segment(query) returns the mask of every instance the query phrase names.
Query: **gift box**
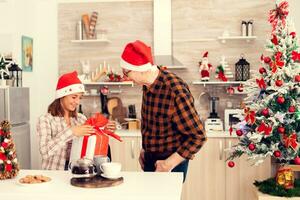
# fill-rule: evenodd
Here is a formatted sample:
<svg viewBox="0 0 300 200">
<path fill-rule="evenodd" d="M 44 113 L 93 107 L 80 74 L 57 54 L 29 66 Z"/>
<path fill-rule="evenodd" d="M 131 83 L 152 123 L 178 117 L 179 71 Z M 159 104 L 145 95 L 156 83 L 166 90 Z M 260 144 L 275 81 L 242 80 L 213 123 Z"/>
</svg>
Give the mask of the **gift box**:
<svg viewBox="0 0 300 200">
<path fill-rule="evenodd" d="M 105 126 L 108 122 L 108 120 L 102 115 L 98 113 L 95 116 L 88 119 L 85 124 L 93 126 L 95 130 L 95 134 L 89 136 L 77 137 L 73 139 L 71 153 L 70 158 L 70 162 L 75 161 L 81 158 L 87 158 L 92 160 L 94 156 L 99 155 L 107 155 L 108 151 L 109 137 L 110 136 L 120 141 L 122 141 L 120 137 L 117 135 L 109 131 L 104 129 Z"/>
</svg>

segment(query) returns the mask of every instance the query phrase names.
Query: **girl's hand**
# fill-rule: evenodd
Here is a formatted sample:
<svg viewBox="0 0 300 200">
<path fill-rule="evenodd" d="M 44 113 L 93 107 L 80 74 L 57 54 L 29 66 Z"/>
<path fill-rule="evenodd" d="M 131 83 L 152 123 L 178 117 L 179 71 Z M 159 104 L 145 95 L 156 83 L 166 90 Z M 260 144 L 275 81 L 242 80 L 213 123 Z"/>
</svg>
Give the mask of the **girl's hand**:
<svg viewBox="0 0 300 200">
<path fill-rule="evenodd" d="M 76 137 L 83 136 L 87 136 L 92 134 L 96 132 L 95 131 L 93 127 L 94 126 L 86 125 L 81 125 L 79 126 L 75 126 L 71 128 L 71 129 L 73 133 L 73 135 L 78 136 Z"/>
</svg>

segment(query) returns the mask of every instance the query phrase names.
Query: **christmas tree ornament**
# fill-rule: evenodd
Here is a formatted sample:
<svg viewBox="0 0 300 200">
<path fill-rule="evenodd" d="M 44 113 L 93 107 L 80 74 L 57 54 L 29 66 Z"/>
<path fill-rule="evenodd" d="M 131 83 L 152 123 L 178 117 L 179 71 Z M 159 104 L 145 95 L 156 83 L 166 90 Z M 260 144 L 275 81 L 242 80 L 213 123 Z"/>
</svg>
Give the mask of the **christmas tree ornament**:
<svg viewBox="0 0 300 200">
<path fill-rule="evenodd" d="M 269 109 L 268 108 L 264 108 L 261 113 L 262 113 L 262 116 L 263 114 L 266 118 L 269 114 Z"/>
<path fill-rule="evenodd" d="M 6 162 L 5 169 L 7 172 L 11 172 L 13 168 L 12 167 L 11 161 L 7 160 L 9 161 Z"/>
<path fill-rule="evenodd" d="M 296 110 L 295 106 L 290 106 L 288 110 L 290 113 L 294 113 Z"/>
<path fill-rule="evenodd" d="M 300 157 L 297 156 L 294 160 L 294 164 L 299 165 L 300 165 Z"/>
<path fill-rule="evenodd" d="M 269 57 L 264 57 L 264 63 L 268 64 L 271 63 L 271 58 Z"/>
<path fill-rule="evenodd" d="M 236 135 L 238 136 L 242 136 L 243 134 L 242 130 L 238 130 L 240 129 L 236 130 Z"/>
<path fill-rule="evenodd" d="M 266 69 L 264 67 L 260 67 L 262 68 L 259 68 L 259 73 L 262 74 L 266 73 Z"/>
<path fill-rule="evenodd" d="M 281 157 L 281 152 L 279 150 L 275 150 L 277 151 L 274 151 L 274 156 L 277 158 Z"/>
<path fill-rule="evenodd" d="M 277 131 L 279 132 L 277 133 L 284 134 L 285 132 L 285 128 L 281 126 L 279 127 L 278 127 Z"/>
<path fill-rule="evenodd" d="M 229 161 L 228 164 L 229 167 L 232 168 L 236 165 L 235 164 L 234 161 Z"/>
<path fill-rule="evenodd" d="M 281 87 L 283 85 L 283 81 L 281 80 L 276 80 L 275 84 L 277 87 Z"/>
<path fill-rule="evenodd" d="M 288 137 L 285 133 L 283 136 L 283 139 L 285 147 L 287 148 L 291 148 L 295 151 L 297 150 L 298 146 L 297 138 L 297 134 L 295 133 L 290 134 Z"/>
<path fill-rule="evenodd" d="M 285 98 L 281 96 L 277 97 L 277 100 L 276 100 L 278 104 L 284 104 L 285 100 Z"/>
<path fill-rule="evenodd" d="M 295 78 L 295 82 L 300 82 L 300 75 L 296 75 Z"/>
<path fill-rule="evenodd" d="M 208 61 L 208 52 L 205 52 L 202 59 L 199 63 L 199 70 L 201 78 L 201 81 L 209 81 L 210 77 L 210 72 L 212 68 L 212 66 Z"/>
<path fill-rule="evenodd" d="M 300 60 L 300 53 L 296 52 L 297 51 L 292 51 L 292 60 L 295 62 L 299 62 Z"/>
<path fill-rule="evenodd" d="M 237 89 L 239 92 L 243 92 L 244 90 L 244 88 L 242 84 L 240 84 L 237 88 Z"/>
<path fill-rule="evenodd" d="M 255 144 L 251 143 L 251 145 L 250 143 L 248 147 L 250 151 L 254 151 L 256 148 Z"/>
<path fill-rule="evenodd" d="M 274 33 L 272 36 L 274 37 L 271 39 L 271 41 L 274 45 L 278 45 L 279 44 L 278 41 L 277 37 Z"/>
</svg>

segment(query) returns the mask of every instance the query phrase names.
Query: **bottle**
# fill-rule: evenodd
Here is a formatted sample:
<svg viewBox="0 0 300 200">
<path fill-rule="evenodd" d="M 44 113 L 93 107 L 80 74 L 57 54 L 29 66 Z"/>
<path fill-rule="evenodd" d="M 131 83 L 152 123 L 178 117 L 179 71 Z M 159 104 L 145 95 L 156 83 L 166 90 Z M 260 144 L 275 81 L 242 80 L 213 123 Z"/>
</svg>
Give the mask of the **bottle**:
<svg viewBox="0 0 300 200">
<path fill-rule="evenodd" d="M 100 93 L 101 109 L 101 113 L 105 115 L 107 117 L 109 116 L 108 107 L 107 108 L 108 96 L 107 98 L 108 93 L 108 89 L 107 87 L 103 87 L 102 89 L 101 87 Z"/>
<path fill-rule="evenodd" d="M 253 36 L 253 20 L 249 20 L 251 21 L 248 21 L 247 26 L 247 36 Z"/>
<path fill-rule="evenodd" d="M 78 109 L 78 113 L 79 113 L 83 114 L 82 105 L 80 104 Z"/>
<path fill-rule="evenodd" d="M 242 21 L 241 28 L 241 35 L 243 36 L 247 36 L 247 22 L 246 21 Z"/>
<path fill-rule="evenodd" d="M 83 34 L 82 21 L 81 20 L 77 22 L 76 27 L 76 40 L 82 40 L 83 38 Z"/>
</svg>

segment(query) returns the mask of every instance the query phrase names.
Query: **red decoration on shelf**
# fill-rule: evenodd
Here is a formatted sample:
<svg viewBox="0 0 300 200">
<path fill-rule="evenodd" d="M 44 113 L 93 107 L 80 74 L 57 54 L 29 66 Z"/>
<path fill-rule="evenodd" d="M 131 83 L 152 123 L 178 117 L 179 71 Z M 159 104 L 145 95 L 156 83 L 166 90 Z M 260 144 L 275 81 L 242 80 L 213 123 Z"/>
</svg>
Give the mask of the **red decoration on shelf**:
<svg viewBox="0 0 300 200">
<path fill-rule="evenodd" d="M 242 136 L 243 134 L 242 130 L 236 130 L 236 135 L 238 136 Z"/>
<path fill-rule="evenodd" d="M 242 84 L 240 84 L 237 88 L 237 89 L 239 92 L 243 92 L 244 90 L 244 88 Z"/>
<path fill-rule="evenodd" d="M 261 113 L 262 113 L 262 116 L 263 114 L 266 118 L 269 114 L 269 109 L 268 108 L 264 108 Z"/>
<path fill-rule="evenodd" d="M 280 127 L 279 126 L 277 130 L 280 134 L 284 134 L 285 130 L 285 128 L 281 126 Z"/>
<path fill-rule="evenodd" d="M 281 80 L 276 80 L 275 84 L 277 87 L 281 87 L 283 85 L 283 81 Z"/>
<path fill-rule="evenodd" d="M 234 94 L 234 88 L 231 86 L 227 88 L 227 93 L 230 94 Z"/>
<path fill-rule="evenodd" d="M 294 160 L 294 162 L 296 165 L 300 165 L 300 157 L 296 157 Z"/>
<path fill-rule="evenodd" d="M 300 75 L 296 75 L 295 77 L 295 81 L 298 82 L 300 82 Z"/>
<path fill-rule="evenodd" d="M 294 113 L 296 110 L 295 106 L 290 106 L 288 110 L 290 113 Z"/>
<path fill-rule="evenodd" d="M 262 67 L 259 69 L 259 73 L 262 74 L 266 73 L 266 69 L 263 67 Z"/>
<path fill-rule="evenodd" d="M 229 161 L 228 164 L 229 167 L 232 168 L 236 165 L 235 164 L 233 161 Z"/>
<path fill-rule="evenodd" d="M 283 104 L 285 102 L 285 98 L 281 96 L 277 97 L 277 100 L 276 100 L 278 104 Z"/>
<path fill-rule="evenodd" d="M 277 151 L 274 151 L 273 155 L 277 158 L 281 157 L 281 152 L 279 150 L 275 150 Z"/>
<path fill-rule="evenodd" d="M 250 151 L 254 151 L 256 147 L 255 144 L 251 143 L 251 145 L 250 143 L 248 147 Z"/>
</svg>

